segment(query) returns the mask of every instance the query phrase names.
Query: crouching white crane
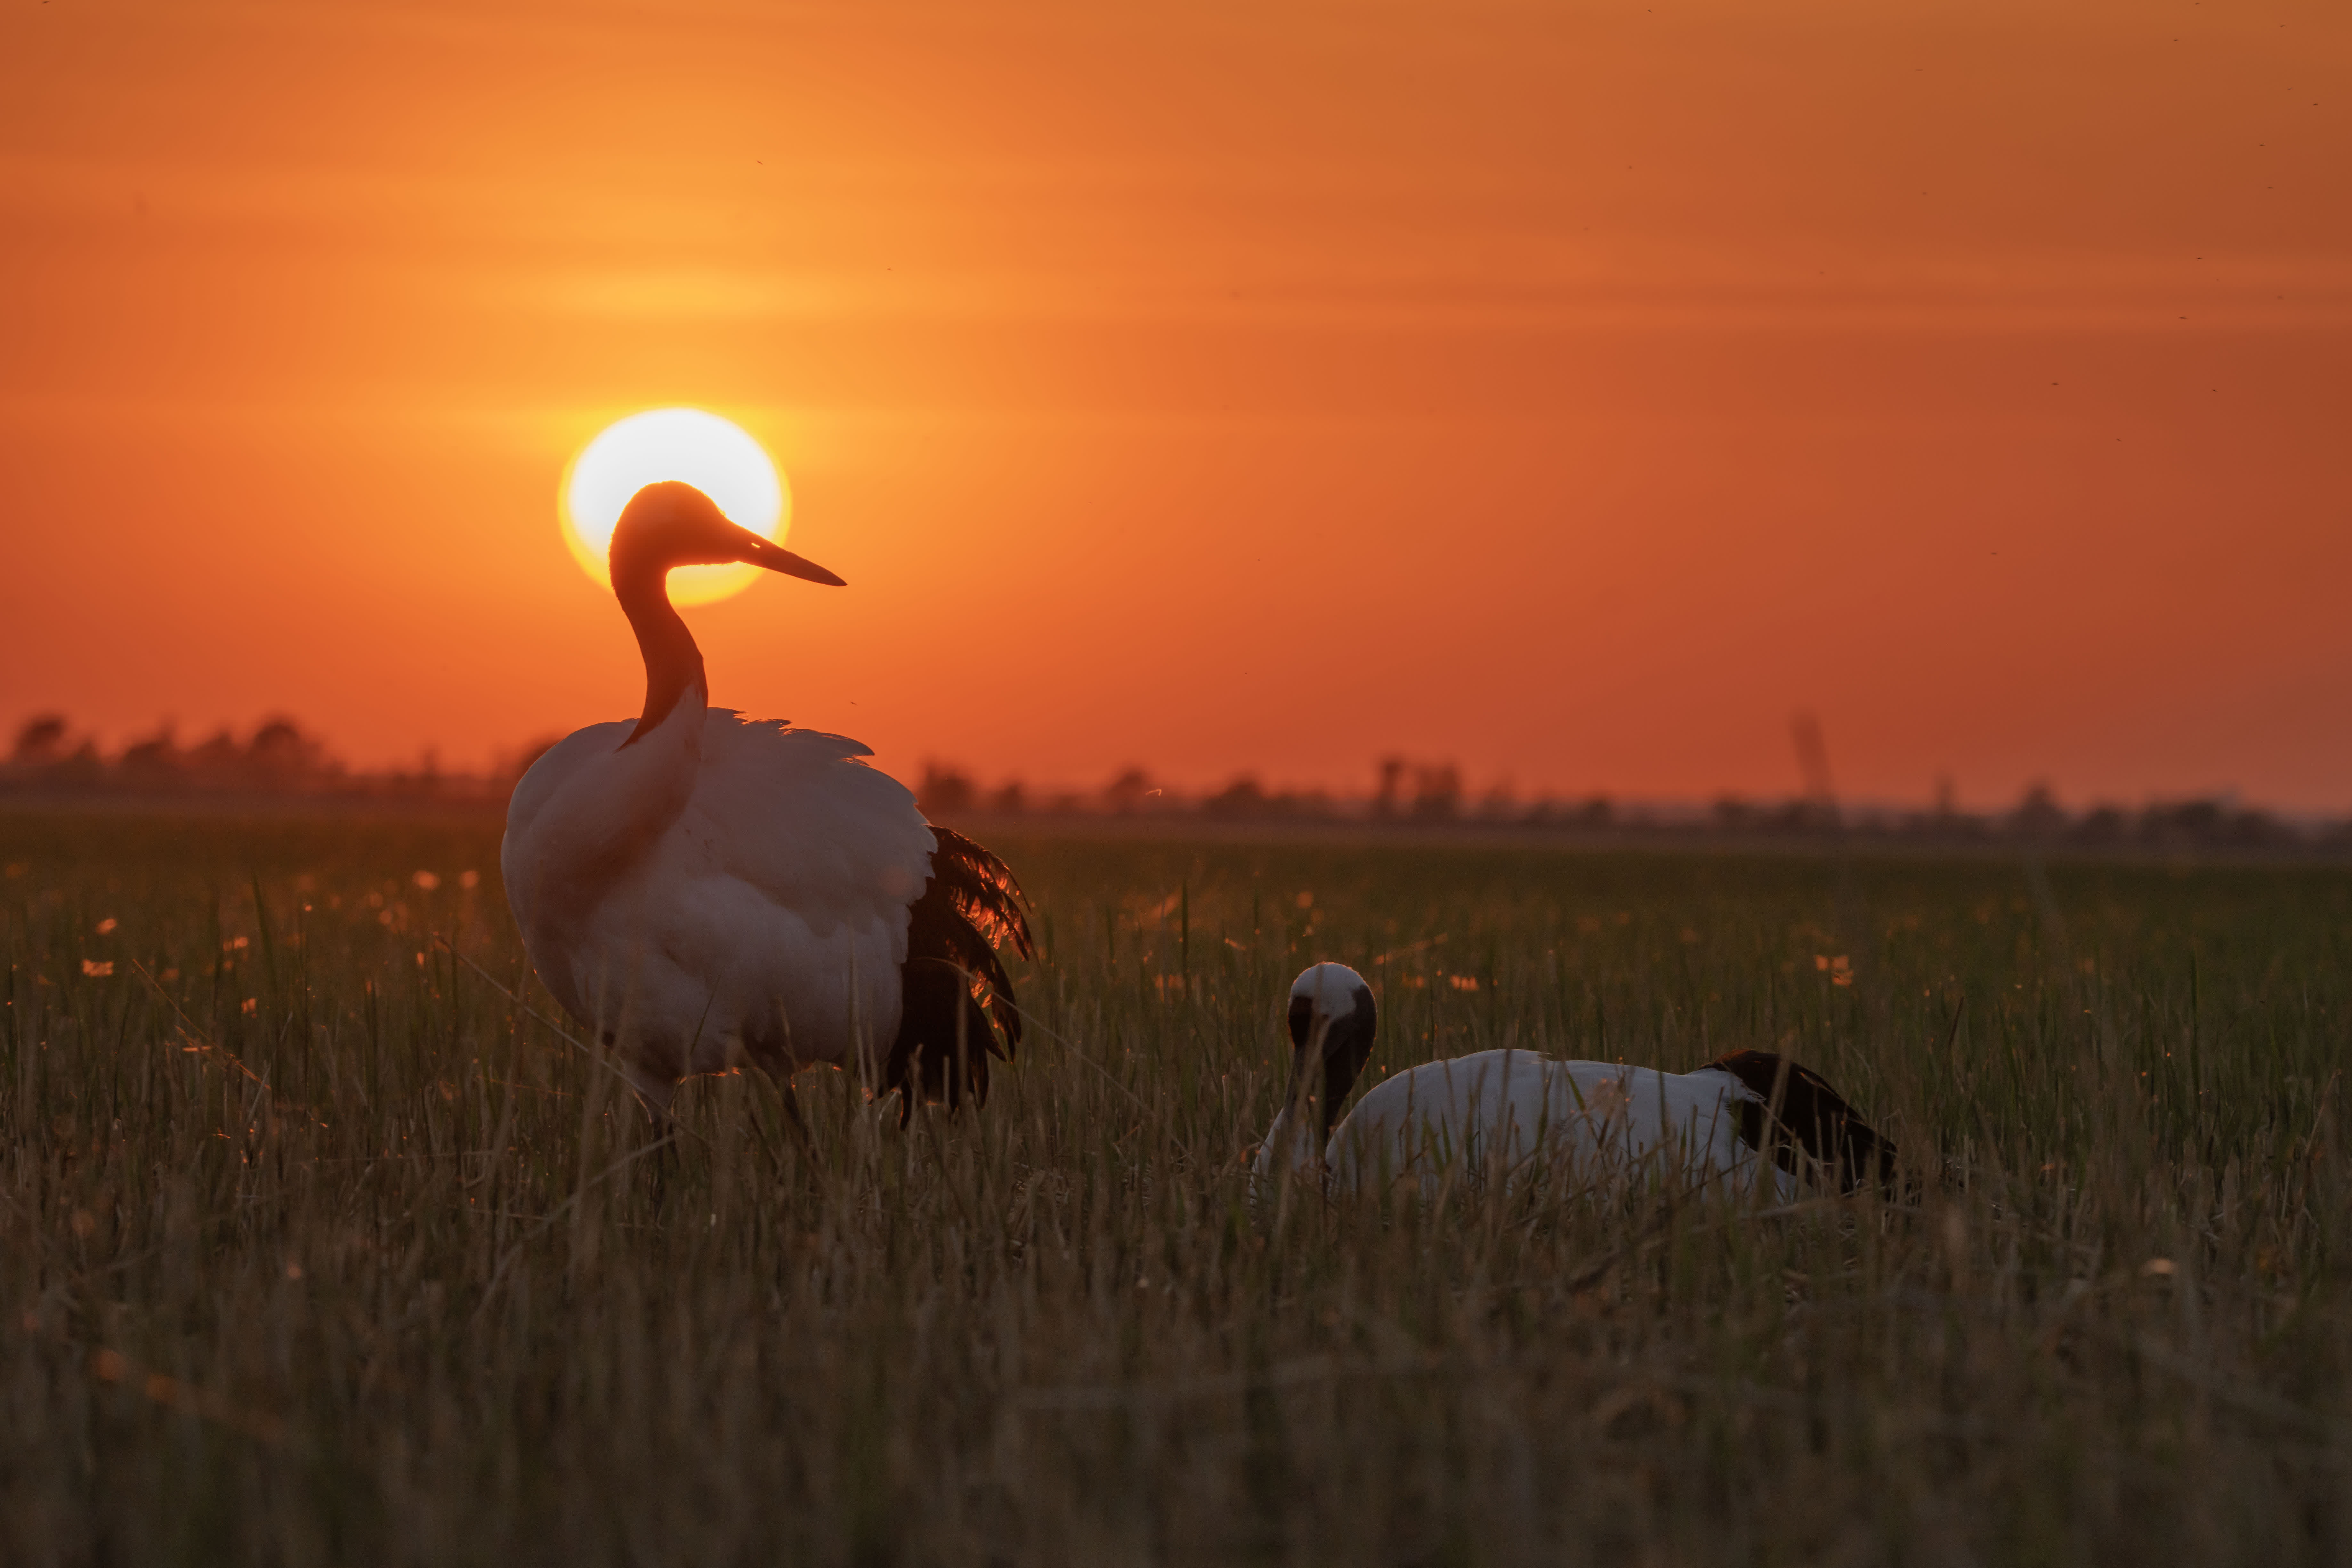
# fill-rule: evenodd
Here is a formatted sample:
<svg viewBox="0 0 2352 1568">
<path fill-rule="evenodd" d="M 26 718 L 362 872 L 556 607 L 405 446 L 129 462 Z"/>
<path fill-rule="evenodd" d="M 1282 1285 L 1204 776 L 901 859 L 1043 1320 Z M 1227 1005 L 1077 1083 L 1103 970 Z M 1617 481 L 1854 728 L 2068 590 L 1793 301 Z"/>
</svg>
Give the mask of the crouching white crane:
<svg viewBox="0 0 2352 1568">
<path fill-rule="evenodd" d="M 619 519 L 610 542 L 610 579 L 645 658 L 646 691 L 639 720 L 595 724 L 570 735 L 536 761 L 513 790 L 500 857 L 506 891 L 532 964 L 564 1010 L 596 1032 L 656 1114 L 665 1113 L 679 1079 L 749 1062 L 780 1077 L 824 1062 L 857 1069 L 877 1094 L 901 1092 L 903 1120 L 918 1099 L 985 1100 L 990 1057 L 1009 1059 L 1021 1038 L 1020 1019 L 997 948 L 1008 942 L 1027 956 L 1031 941 L 1017 884 L 999 858 L 959 834 L 928 824 L 907 788 L 858 761 L 869 749 L 853 741 L 709 708 L 703 658 L 667 594 L 670 568 L 741 561 L 830 586 L 844 580 L 729 521 L 699 489 L 667 481 L 639 489 Z"/>
<path fill-rule="evenodd" d="M 1325 962 L 1304 971 L 1289 992 L 1288 1027 L 1295 1049 L 1291 1090 L 1255 1158 L 1256 1175 L 1321 1168 L 1339 1187 L 1417 1175 L 1428 1189 L 1449 1166 L 1513 1173 L 1536 1162 L 1570 1165 L 1587 1176 L 1628 1175 L 1663 1164 L 1664 1173 L 1748 1187 L 1768 1173 L 1777 1199 L 1791 1199 L 1810 1169 L 1828 1173 L 1846 1191 L 1892 1175 L 1895 1149 L 1819 1077 L 1777 1055 L 1751 1050 L 1736 1051 L 1686 1075 L 1601 1062 L 1553 1060 L 1524 1050 L 1490 1050 L 1413 1068 L 1379 1082 L 1342 1121 L 1337 1114 L 1370 1055 L 1378 1012 L 1369 984 L 1348 966 Z"/>
</svg>

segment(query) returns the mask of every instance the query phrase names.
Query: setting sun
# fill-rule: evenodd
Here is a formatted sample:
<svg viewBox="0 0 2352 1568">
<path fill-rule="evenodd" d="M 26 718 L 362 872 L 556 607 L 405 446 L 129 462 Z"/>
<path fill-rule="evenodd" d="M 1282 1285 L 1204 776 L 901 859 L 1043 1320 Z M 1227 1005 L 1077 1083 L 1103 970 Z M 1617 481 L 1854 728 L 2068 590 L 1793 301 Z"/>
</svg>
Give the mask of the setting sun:
<svg viewBox="0 0 2352 1568">
<path fill-rule="evenodd" d="M 662 480 L 683 480 L 706 492 L 734 522 L 781 543 L 789 527 L 790 498 L 783 476 L 757 439 L 719 416 L 691 408 L 666 408 L 635 414 L 606 427 L 573 458 L 560 491 L 560 508 L 566 543 L 583 569 L 600 584 L 609 584 L 606 557 L 612 531 L 626 502 L 645 485 Z M 669 575 L 670 597 L 680 605 L 707 603 L 732 595 L 761 575 L 761 568 L 744 563 L 677 569 Z"/>
</svg>

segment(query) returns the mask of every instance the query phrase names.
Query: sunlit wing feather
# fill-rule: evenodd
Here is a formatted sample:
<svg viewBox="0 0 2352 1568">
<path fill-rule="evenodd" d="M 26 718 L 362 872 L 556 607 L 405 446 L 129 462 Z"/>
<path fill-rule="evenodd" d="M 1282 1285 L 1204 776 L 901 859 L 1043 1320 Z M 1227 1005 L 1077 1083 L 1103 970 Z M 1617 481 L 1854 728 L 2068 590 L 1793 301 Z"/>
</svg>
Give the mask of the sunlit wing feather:
<svg viewBox="0 0 2352 1568">
<path fill-rule="evenodd" d="M 1034 952 L 1020 890 L 1008 867 L 983 847 L 950 829 L 935 826 L 931 879 L 910 912 L 906 965 L 906 1008 L 885 1071 L 884 1083 L 902 1091 L 902 1120 L 919 1098 L 958 1105 L 966 1092 L 984 1103 L 988 1087 L 990 1058 L 1010 1060 L 1022 1038 L 1021 1018 L 998 948 L 1008 943 L 1025 958 Z"/>
</svg>

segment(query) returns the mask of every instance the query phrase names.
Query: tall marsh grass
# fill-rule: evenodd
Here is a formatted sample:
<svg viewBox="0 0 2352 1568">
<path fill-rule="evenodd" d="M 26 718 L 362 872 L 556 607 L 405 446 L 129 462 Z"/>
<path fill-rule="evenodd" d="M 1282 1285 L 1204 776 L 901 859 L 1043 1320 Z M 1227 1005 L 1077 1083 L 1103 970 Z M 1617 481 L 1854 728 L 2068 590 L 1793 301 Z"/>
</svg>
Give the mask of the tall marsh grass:
<svg viewBox="0 0 2352 1568">
<path fill-rule="evenodd" d="M 474 824 L 169 822 L 56 817 L 0 820 L 0 1554 L 6 1562 L 630 1563 L 2343 1562 L 2352 1553 L 2352 1186 L 2341 1116 L 2352 1024 L 2352 870 L 2328 868 L 1763 858 L 1407 847 L 998 840 L 1036 899 L 1044 954 L 1021 978 L 1033 1037 L 983 1112 L 897 1119 L 834 1071 L 802 1076 L 803 1141 L 773 1085 L 751 1076 L 695 1081 L 659 1140 L 607 1068 L 546 1024 L 496 882 L 496 828 Z M 1785 1049 L 1825 1075 L 1903 1146 L 1903 1190 L 1765 1211 L 1664 1188 L 1604 1194 L 1457 1181 L 1435 1202 L 1251 1197 L 1244 1160 L 1283 1089 L 1282 993 L 1304 962 L 1349 962 L 1381 989 L 1384 1028 L 1370 1074 L 1498 1044 L 1684 1068 L 1741 1045 Z"/>
</svg>

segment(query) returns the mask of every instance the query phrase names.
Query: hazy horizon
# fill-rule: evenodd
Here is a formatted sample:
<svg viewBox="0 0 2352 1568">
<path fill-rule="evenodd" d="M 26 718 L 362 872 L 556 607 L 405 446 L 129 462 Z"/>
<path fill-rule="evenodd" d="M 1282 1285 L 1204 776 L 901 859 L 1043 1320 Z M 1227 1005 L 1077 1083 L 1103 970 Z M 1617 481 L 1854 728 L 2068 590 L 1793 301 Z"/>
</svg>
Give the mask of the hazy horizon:
<svg viewBox="0 0 2352 1568">
<path fill-rule="evenodd" d="M 1025 795 L 1029 809 L 1060 809 L 1061 802 L 1075 801 L 1086 810 L 1105 809 L 1113 791 L 1139 775 L 1152 797 L 1166 793 L 1171 803 L 1190 812 L 1221 792 L 1245 784 L 1258 787 L 1268 800 L 1323 800 L 1354 809 L 1381 798 L 1383 770 L 1394 763 L 1402 810 L 1430 769 L 1454 773 L 1460 812 L 1472 816 L 1496 805 L 1523 808 L 1547 803 L 1564 809 L 1601 800 L 1631 813 L 1705 814 L 1731 801 L 1763 807 L 1820 800 L 1818 789 L 1792 761 L 1790 781 L 1780 786 L 1643 795 L 1606 786 L 1526 789 L 1515 778 L 1464 775 L 1453 759 L 1391 753 L 1373 758 L 1353 777 L 1287 780 L 1251 767 L 1213 776 L 1185 777 L 1136 758 L 1090 778 L 988 773 L 951 757 L 929 754 L 909 763 L 875 755 L 868 762 L 914 788 L 928 787 L 937 775 L 950 774 L 982 796 L 996 796 L 1008 787 Z M 23 715 L 0 732 L 20 738 L 35 721 L 63 720 L 67 728 L 57 754 L 67 757 L 85 742 L 95 745 L 108 767 L 122 764 L 130 749 L 168 739 L 184 763 L 226 741 L 247 746 L 263 728 L 291 723 L 306 743 L 318 744 L 324 763 L 359 778 L 440 776 L 480 781 L 509 777 L 561 736 L 551 732 L 476 759 L 456 759 L 430 746 L 406 757 L 350 758 L 297 715 L 275 709 L 250 722 L 187 727 L 165 723 L 111 736 L 94 731 L 51 710 Z M 2115 807 L 2133 812 L 2202 802 L 2277 815 L 2289 821 L 2322 826 L 2342 815 L 2341 809 L 2265 801 L 2231 787 L 2170 793 L 2072 795 L 2045 776 L 2034 776 L 2009 797 L 1967 797 L 1949 779 L 1938 779 L 1927 795 L 1858 795 L 1831 787 L 1839 809 L 1869 816 L 1952 811 L 1975 817 L 2001 816 L 2039 797 L 2074 813 Z M 0 779 L 5 779 L 10 755 L 0 752 Z M 129 782 L 117 776 L 105 787 L 117 790 Z M 169 788 L 167 778 L 148 781 Z"/>
</svg>

